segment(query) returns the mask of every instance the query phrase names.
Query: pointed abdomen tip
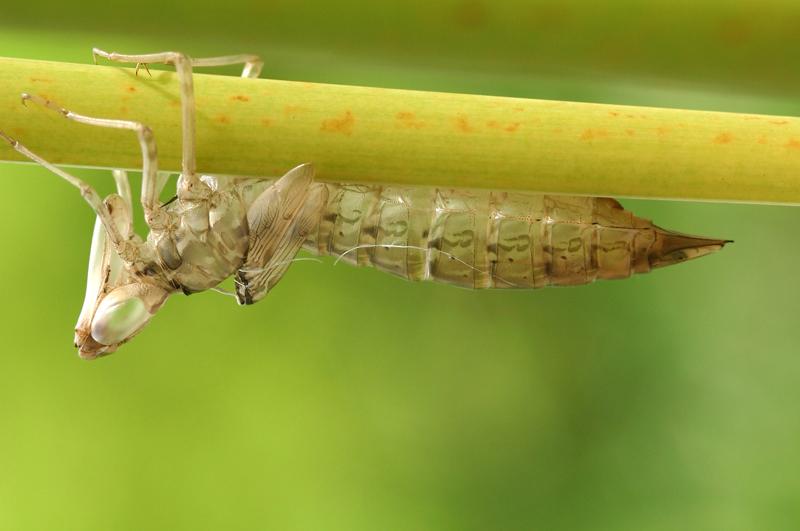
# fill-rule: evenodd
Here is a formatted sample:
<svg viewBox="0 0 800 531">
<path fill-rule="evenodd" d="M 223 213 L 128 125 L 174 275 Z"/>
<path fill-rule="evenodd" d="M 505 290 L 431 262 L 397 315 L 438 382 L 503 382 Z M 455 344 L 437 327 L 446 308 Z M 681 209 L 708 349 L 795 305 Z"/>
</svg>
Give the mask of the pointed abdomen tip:
<svg viewBox="0 0 800 531">
<path fill-rule="evenodd" d="M 683 234 L 663 229 L 655 226 L 656 237 L 648 253 L 649 260 L 651 269 L 663 267 L 711 254 L 720 250 L 728 243 L 732 243 L 732 240 L 713 239 Z"/>
</svg>

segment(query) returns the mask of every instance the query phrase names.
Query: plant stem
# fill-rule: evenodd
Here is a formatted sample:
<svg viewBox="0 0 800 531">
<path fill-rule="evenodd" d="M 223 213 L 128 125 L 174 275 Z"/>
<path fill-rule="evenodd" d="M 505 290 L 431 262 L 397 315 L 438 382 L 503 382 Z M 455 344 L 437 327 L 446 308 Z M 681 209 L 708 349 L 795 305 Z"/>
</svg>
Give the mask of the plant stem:
<svg viewBox="0 0 800 531">
<path fill-rule="evenodd" d="M 198 172 L 277 177 L 300 163 L 315 162 L 319 180 L 503 189 L 607 196 L 782 203 L 800 203 L 800 119 L 796 118 L 575 103 L 316 84 L 195 74 Z M 180 110 L 177 78 L 172 71 L 152 71 L 153 76 L 118 67 L 69 64 L 0 58 L 0 128 L 52 163 L 67 165 L 134 169 L 141 168 L 141 153 L 133 133 L 75 124 L 39 105 L 22 106 L 19 93 L 27 92 L 47 98 L 62 107 L 85 115 L 141 121 L 153 127 L 158 148 L 160 170 L 180 171 Z M 24 161 L 6 142 L 0 143 L 0 161 Z"/>
</svg>

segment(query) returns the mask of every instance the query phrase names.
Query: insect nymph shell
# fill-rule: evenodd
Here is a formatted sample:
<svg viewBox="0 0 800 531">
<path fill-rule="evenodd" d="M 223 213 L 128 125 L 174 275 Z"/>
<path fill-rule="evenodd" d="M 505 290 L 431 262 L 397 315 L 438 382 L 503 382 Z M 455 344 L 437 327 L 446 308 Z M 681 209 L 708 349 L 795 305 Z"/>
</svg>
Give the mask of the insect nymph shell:
<svg viewBox="0 0 800 531">
<path fill-rule="evenodd" d="M 317 224 L 307 233 L 304 249 L 318 255 L 332 255 L 356 266 L 369 265 L 409 280 L 431 280 L 473 289 L 541 288 L 548 285 L 565 286 L 589 283 L 596 279 L 617 279 L 709 254 L 721 249 L 727 241 L 688 236 L 659 228 L 649 220 L 635 216 L 613 199 L 467 190 L 325 183 L 327 200 Z M 259 275 L 270 277 L 275 270 L 258 264 L 245 267 L 242 261 L 250 259 L 253 236 L 248 212 L 262 193 L 275 184 L 275 180 L 215 176 L 201 178 L 200 189 L 183 191 L 179 180 L 179 200 L 163 208 L 164 226 L 152 229 L 133 270 L 123 266 L 100 226 L 96 227 L 86 301 L 75 333 L 81 356 L 90 359 L 110 353 L 141 330 L 170 293 L 180 290 L 187 294 L 213 287 L 233 273 L 237 274 L 237 294 L 240 286 L 247 292 Z M 153 285 L 143 290 L 113 291 L 126 284 Z M 290 228 L 294 219 L 278 216 L 273 219 Z M 239 297 L 240 305 L 256 302 L 245 297 Z M 287 268 L 293 254 L 280 259 Z M 113 302 L 103 303 L 102 298 L 113 293 Z M 104 340 L 112 345 L 102 345 L 94 332 Z M 106 322 L 113 330 L 101 330 Z M 124 215 L 114 218 L 123 224 Z"/>
</svg>

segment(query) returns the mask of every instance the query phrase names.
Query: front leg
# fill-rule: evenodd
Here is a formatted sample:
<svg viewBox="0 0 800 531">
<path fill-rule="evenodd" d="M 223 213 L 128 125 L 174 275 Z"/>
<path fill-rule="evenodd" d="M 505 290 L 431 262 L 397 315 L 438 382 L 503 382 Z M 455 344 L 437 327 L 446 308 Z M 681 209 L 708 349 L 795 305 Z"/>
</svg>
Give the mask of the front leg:
<svg viewBox="0 0 800 531">
<path fill-rule="evenodd" d="M 48 169 L 79 189 L 83 197 L 90 205 L 105 229 L 118 255 L 127 262 L 131 262 L 135 256 L 138 244 L 131 239 L 123 237 L 120 233 L 115 222 L 101 198 L 92 187 L 80 179 L 64 171 L 50 163 L 28 149 L 17 141 L 0 130 L 0 138 L 8 141 L 15 150 Z"/>
</svg>

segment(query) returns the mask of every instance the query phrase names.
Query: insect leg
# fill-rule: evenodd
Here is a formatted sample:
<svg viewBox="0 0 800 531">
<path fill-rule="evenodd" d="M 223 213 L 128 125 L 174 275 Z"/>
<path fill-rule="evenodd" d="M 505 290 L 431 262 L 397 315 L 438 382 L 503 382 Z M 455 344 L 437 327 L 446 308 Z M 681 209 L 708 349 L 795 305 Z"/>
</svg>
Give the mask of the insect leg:
<svg viewBox="0 0 800 531">
<path fill-rule="evenodd" d="M 9 142 L 14 149 L 34 161 L 40 164 L 78 188 L 84 198 L 90 205 L 101 222 L 117 252 L 124 260 L 131 260 L 134 249 L 133 242 L 122 237 L 110 213 L 104 204 L 102 199 L 92 187 L 80 179 L 64 171 L 50 163 L 31 151 L 14 139 L 10 137 L 0 130 L 0 137 Z"/>
<path fill-rule="evenodd" d="M 37 102 L 57 111 L 69 120 L 90 125 L 135 131 L 138 137 L 142 152 L 143 160 L 143 179 L 141 200 L 148 226 L 155 229 L 163 228 L 166 223 L 166 214 L 158 205 L 159 184 L 163 185 L 164 179 L 160 179 L 157 169 L 157 157 L 156 146 L 152 130 L 143 123 L 121 120 L 96 118 L 80 115 L 61 108 L 52 103 L 37 96 L 26 94 L 22 94 L 23 101 L 28 100 Z M 130 196 L 130 191 L 126 190 L 127 176 L 115 175 L 118 187 L 121 191 L 120 197 Z"/>
<path fill-rule="evenodd" d="M 241 77 L 248 78 L 257 78 L 259 75 L 264 63 L 258 56 L 247 54 L 236 55 L 207 58 L 190 58 L 191 65 L 198 67 L 207 67 L 224 66 L 244 63 L 244 68 Z"/>
<path fill-rule="evenodd" d="M 96 63 L 98 55 L 114 62 L 127 63 L 137 63 L 137 73 L 139 67 L 148 63 L 160 63 L 174 66 L 178 77 L 181 93 L 183 150 L 182 157 L 183 176 L 190 183 L 197 182 L 196 167 L 195 114 L 191 59 L 185 54 L 178 52 L 167 52 L 151 54 L 139 54 L 135 55 L 110 53 L 94 48 L 93 52 Z"/>
<path fill-rule="evenodd" d="M 117 187 L 117 194 L 122 200 L 127 209 L 129 225 L 132 231 L 133 222 L 132 215 L 133 211 L 132 202 L 132 195 L 127 173 L 126 171 L 116 169 L 112 171 Z M 157 172 L 157 177 L 156 184 L 153 190 L 154 196 L 158 197 L 166 184 L 170 175 L 170 172 Z"/>
<path fill-rule="evenodd" d="M 123 170 L 111 170 L 117 186 L 118 194 L 124 201 L 130 212 L 132 212 L 132 196 L 129 182 L 127 172 Z M 166 184 L 171 173 L 158 171 L 156 185 L 154 188 L 154 193 L 156 197 L 158 197 Z"/>
<path fill-rule="evenodd" d="M 123 170 L 111 170 L 117 186 L 118 195 L 122 198 L 130 212 L 132 212 L 132 197 L 131 190 L 127 174 L 127 172 Z"/>
<path fill-rule="evenodd" d="M 264 63 L 258 56 L 246 54 L 208 58 L 194 59 L 180 52 L 166 52 L 151 54 L 119 54 L 115 52 L 109 53 L 94 47 L 93 52 L 96 63 L 98 56 L 120 63 L 137 63 L 136 72 L 142 65 L 147 69 L 147 63 L 161 63 L 175 66 L 179 81 L 181 93 L 182 116 L 183 152 L 183 173 L 190 182 L 198 180 L 195 175 L 196 167 L 195 113 L 192 71 L 192 66 L 206 67 L 221 66 L 244 63 L 242 77 L 257 78 Z"/>
</svg>

